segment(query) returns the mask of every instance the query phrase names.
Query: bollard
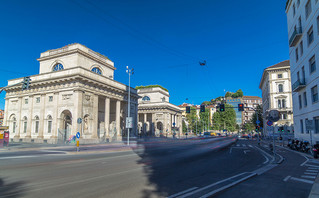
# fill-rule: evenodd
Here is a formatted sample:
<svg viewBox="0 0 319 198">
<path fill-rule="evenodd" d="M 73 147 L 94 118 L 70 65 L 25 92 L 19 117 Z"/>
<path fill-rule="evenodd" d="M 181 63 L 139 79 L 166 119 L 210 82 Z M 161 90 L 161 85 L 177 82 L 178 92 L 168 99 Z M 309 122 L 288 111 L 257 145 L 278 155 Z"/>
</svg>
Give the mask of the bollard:
<svg viewBox="0 0 319 198">
<path fill-rule="evenodd" d="M 79 140 L 77 140 L 76 144 L 77 150 L 78 153 L 80 151 L 79 146 Z"/>
</svg>

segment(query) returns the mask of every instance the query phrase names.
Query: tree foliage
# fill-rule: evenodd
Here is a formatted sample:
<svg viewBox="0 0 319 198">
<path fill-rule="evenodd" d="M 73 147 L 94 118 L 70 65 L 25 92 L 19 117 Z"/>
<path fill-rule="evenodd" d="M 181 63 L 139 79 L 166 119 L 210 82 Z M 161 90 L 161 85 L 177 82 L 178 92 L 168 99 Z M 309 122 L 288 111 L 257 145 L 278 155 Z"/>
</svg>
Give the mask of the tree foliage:
<svg viewBox="0 0 319 198">
<path fill-rule="evenodd" d="M 263 124 L 263 110 L 261 105 L 258 105 L 256 108 L 258 115 L 258 120 L 260 121 L 259 126 L 263 128 L 264 127 Z M 255 127 L 257 126 L 256 122 L 257 120 L 257 116 L 256 112 L 255 112 L 252 117 L 251 122 L 254 126 Z"/>
<path fill-rule="evenodd" d="M 232 107 L 231 105 L 227 104 L 225 104 L 225 108 L 226 107 L 224 112 L 220 112 L 218 111 L 214 113 L 213 118 L 213 129 L 216 130 L 221 130 L 225 129 L 228 131 L 235 131 L 236 127 L 236 114 L 234 109 L 232 108 L 226 108 L 228 107 Z"/>
</svg>

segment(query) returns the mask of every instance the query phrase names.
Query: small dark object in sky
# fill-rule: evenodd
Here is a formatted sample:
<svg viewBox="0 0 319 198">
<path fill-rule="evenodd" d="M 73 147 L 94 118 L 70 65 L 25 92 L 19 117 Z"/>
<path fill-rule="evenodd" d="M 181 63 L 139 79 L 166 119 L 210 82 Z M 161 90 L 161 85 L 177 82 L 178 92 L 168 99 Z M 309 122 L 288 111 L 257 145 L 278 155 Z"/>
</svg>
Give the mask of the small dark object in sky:
<svg viewBox="0 0 319 198">
<path fill-rule="evenodd" d="M 204 62 L 199 62 L 200 66 L 205 66 L 206 64 L 206 60 L 202 61 Z"/>
</svg>

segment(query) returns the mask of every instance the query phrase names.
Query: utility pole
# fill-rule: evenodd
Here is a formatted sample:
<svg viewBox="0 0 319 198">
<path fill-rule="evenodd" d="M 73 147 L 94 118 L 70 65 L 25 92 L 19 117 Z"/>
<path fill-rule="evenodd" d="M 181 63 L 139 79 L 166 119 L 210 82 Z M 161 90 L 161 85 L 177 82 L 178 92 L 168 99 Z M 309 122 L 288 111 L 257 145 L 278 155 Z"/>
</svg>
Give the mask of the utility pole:
<svg viewBox="0 0 319 198">
<path fill-rule="evenodd" d="M 130 70 L 128 66 L 126 66 L 126 73 L 128 73 L 129 77 L 129 85 L 128 90 L 129 88 L 128 95 L 128 113 L 126 123 L 129 122 L 131 122 L 132 125 L 133 122 L 131 121 L 133 121 L 131 116 L 130 115 L 130 88 L 131 90 L 130 85 L 130 77 L 133 73 L 134 75 L 133 68 L 131 69 Z M 127 145 L 129 145 L 130 130 L 131 126 L 130 126 L 128 127 L 127 128 L 127 134 L 128 132 L 127 139 Z"/>
</svg>

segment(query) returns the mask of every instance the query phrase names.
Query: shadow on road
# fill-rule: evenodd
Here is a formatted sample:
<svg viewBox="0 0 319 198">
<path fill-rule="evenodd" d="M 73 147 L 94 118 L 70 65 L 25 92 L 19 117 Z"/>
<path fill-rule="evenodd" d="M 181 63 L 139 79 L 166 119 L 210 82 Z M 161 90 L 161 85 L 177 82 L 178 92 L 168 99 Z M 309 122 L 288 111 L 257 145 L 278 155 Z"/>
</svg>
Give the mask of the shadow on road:
<svg viewBox="0 0 319 198">
<path fill-rule="evenodd" d="M 0 197 L 3 198 L 13 198 L 22 197 L 25 193 L 26 189 L 25 186 L 24 188 L 25 184 L 24 182 L 18 182 L 6 183 L 3 178 L 2 180 L 0 177 Z"/>
<path fill-rule="evenodd" d="M 208 167 L 197 167 L 198 164 L 210 165 L 207 159 L 211 158 L 213 154 L 222 149 L 227 148 L 223 146 L 218 149 L 212 149 L 212 142 L 203 142 L 200 144 L 195 144 L 190 141 L 192 140 L 174 140 L 162 138 L 160 139 L 145 139 L 137 142 L 137 147 L 134 149 L 135 153 L 139 155 L 141 159 L 136 162 L 143 165 L 144 173 L 148 178 L 148 182 L 143 191 L 143 198 L 158 197 L 166 197 L 184 189 L 183 186 L 187 186 L 187 181 L 198 177 L 202 177 L 205 173 Z"/>
</svg>

